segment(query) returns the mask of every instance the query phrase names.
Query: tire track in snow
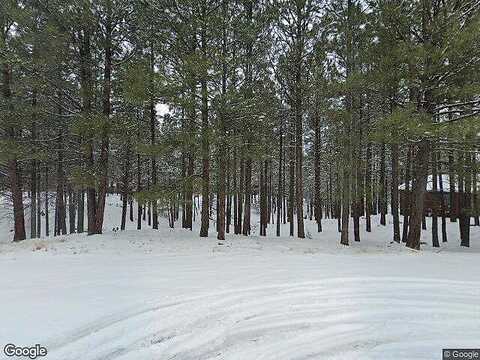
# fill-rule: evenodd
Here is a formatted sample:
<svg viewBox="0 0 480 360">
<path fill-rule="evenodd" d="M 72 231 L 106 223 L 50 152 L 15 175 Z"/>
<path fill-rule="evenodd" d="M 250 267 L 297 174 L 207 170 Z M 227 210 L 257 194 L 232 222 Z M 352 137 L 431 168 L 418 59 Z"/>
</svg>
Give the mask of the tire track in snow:
<svg viewBox="0 0 480 360">
<path fill-rule="evenodd" d="M 412 332 L 425 339 L 441 335 L 440 325 L 453 318 L 452 331 L 470 329 L 476 336 L 480 335 L 480 308 L 477 304 L 480 293 L 478 282 L 471 282 L 387 277 L 381 278 L 358 277 L 328 279 L 314 282 L 292 283 L 213 292 L 192 297 L 183 297 L 167 303 L 135 309 L 108 316 L 73 332 L 59 341 L 51 343 L 51 359 L 74 359 L 79 349 L 88 349 L 76 358 L 97 360 L 156 359 L 194 360 L 207 359 L 283 359 L 333 358 L 343 353 L 357 353 L 356 358 L 368 358 L 369 351 L 379 346 L 394 346 L 398 348 L 408 348 Z"/>
</svg>

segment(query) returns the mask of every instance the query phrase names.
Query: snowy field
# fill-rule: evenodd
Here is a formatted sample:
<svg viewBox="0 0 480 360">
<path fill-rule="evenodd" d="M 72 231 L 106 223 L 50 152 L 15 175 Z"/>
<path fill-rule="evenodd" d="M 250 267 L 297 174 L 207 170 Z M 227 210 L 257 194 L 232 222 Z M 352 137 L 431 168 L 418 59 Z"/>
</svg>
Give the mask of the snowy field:
<svg viewBox="0 0 480 360">
<path fill-rule="evenodd" d="M 129 224 L 131 230 L 89 237 L 77 235 L 10 243 L 9 223 L 4 216 L 0 228 L 0 346 L 11 343 L 21 346 L 40 344 L 48 349 L 46 360 L 88 360 L 239 359 L 441 359 L 441 349 L 451 347 L 479 348 L 480 341 L 480 230 L 472 226 L 472 249 L 459 248 L 458 224 L 449 224 L 449 244 L 434 250 L 428 245 L 419 253 L 391 243 L 391 227 L 380 227 L 375 219 L 372 234 L 362 231 L 362 241 L 347 248 L 339 246 L 335 220 L 324 220 L 324 233 L 316 234 L 314 222 L 307 222 L 308 239 L 275 238 L 273 225 L 267 238 L 230 235 L 221 246 L 212 232 L 209 239 L 200 239 L 197 233 L 179 229 L 169 230 L 165 219 L 161 219 L 161 229 L 136 231 L 134 222 Z M 116 198 L 110 196 L 105 228 L 109 230 L 119 225 L 121 209 Z M 429 231 L 424 234 L 424 242 L 431 243 Z"/>
</svg>

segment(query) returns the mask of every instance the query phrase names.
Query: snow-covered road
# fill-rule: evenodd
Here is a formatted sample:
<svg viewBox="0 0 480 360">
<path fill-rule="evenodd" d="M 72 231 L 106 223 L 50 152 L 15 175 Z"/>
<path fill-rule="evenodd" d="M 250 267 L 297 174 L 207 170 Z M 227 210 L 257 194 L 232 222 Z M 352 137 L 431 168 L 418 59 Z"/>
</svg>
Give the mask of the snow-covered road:
<svg viewBox="0 0 480 360">
<path fill-rule="evenodd" d="M 386 241 L 370 246 L 355 244 L 349 249 L 339 247 L 336 240 L 267 238 L 232 236 L 221 246 L 214 238 L 200 239 L 187 231 L 163 229 L 159 231 L 134 231 L 90 237 L 76 235 L 61 237 L 55 240 L 29 241 L 19 245 L 3 244 L 0 250 L 0 320 L 0 342 L 25 346 L 40 343 L 49 350 L 46 360 L 163 359 L 407 359 L 440 359 L 442 347 L 476 347 L 480 338 L 480 263 L 477 251 L 411 252 Z"/>
</svg>

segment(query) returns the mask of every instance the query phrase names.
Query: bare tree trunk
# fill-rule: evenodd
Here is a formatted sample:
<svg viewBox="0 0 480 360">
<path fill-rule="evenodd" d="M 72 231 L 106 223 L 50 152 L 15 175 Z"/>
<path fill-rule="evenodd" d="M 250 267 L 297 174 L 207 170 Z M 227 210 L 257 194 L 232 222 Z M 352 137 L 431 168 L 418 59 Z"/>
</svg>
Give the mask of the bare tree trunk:
<svg viewBox="0 0 480 360">
<path fill-rule="evenodd" d="M 77 190 L 77 194 L 76 192 L 77 198 L 77 232 L 80 233 L 84 232 L 84 191 L 82 187 L 81 189 Z"/>
<path fill-rule="evenodd" d="M 305 238 L 303 204 L 304 191 L 303 186 L 303 108 L 302 97 L 303 97 L 301 81 L 302 81 L 303 61 L 302 56 L 304 51 L 303 16 L 304 18 L 303 8 L 305 4 L 301 2 L 297 2 L 297 11 L 296 42 L 297 48 L 295 53 L 296 57 L 295 82 L 295 148 L 296 156 L 295 163 L 296 183 L 295 185 L 296 191 L 295 195 L 296 199 L 297 221 L 297 234 L 299 238 Z"/>
<path fill-rule="evenodd" d="M 48 238 L 50 232 L 49 231 L 49 180 L 49 175 L 48 177 L 49 171 L 48 164 L 46 164 L 45 169 L 45 234 Z"/>
<path fill-rule="evenodd" d="M 124 172 L 122 188 L 122 209 L 121 226 L 120 228 L 122 231 L 125 230 L 126 224 L 127 210 L 130 193 L 129 185 L 130 177 L 130 145 L 127 141 L 126 148 L 124 167 Z M 131 216 L 133 215 L 131 211 Z"/>
<path fill-rule="evenodd" d="M 76 211 L 76 203 L 75 194 L 72 188 L 71 184 L 68 184 L 68 196 L 69 216 L 69 232 L 70 234 L 75 233 L 76 229 L 75 225 Z"/>
<path fill-rule="evenodd" d="M 448 154 L 449 173 L 450 195 L 450 202 L 451 206 L 452 206 L 454 202 L 454 195 L 456 188 L 456 181 L 454 169 L 454 159 L 453 152 L 451 149 Z M 450 222 L 456 222 L 457 220 L 455 215 L 453 211 L 451 211 L 450 216 Z"/>
<path fill-rule="evenodd" d="M 57 176 L 56 205 L 56 216 L 55 214 L 56 222 L 56 235 L 63 235 L 67 234 L 66 223 L 66 212 L 64 198 L 64 189 L 65 185 L 63 163 L 63 130 L 61 129 L 59 130 L 58 141 Z"/>
<path fill-rule="evenodd" d="M 273 187 L 272 184 L 273 169 L 271 160 L 268 160 L 268 164 L 267 162 L 268 167 L 267 198 L 268 203 L 267 210 L 267 224 L 274 223 L 274 220 L 272 214 L 273 208 L 272 203 L 273 199 L 272 192 Z"/>
<path fill-rule="evenodd" d="M 421 222 L 422 224 L 424 201 L 424 195 L 426 191 L 428 164 L 428 155 L 430 144 L 427 140 L 422 140 L 417 147 L 417 152 L 414 161 L 414 181 L 412 191 L 412 198 L 413 198 L 411 206 L 409 222 L 409 231 L 406 246 L 410 248 L 419 250 L 420 248 Z"/>
<path fill-rule="evenodd" d="M 267 205 L 266 183 L 268 174 L 267 173 L 267 162 L 265 159 L 262 164 L 260 161 L 260 182 L 259 186 L 260 194 L 260 236 L 266 236 L 267 221 L 268 215 Z"/>
<path fill-rule="evenodd" d="M 441 165 L 438 167 L 439 171 L 439 187 L 442 198 L 441 202 L 442 220 L 442 242 L 446 242 L 448 241 L 447 237 L 446 218 L 446 207 L 444 195 L 443 176 L 442 169 Z"/>
<path fill-rule="evenodd" d="M 322 231 L 322 219 L 321 196 L 321 162 L 320 158 L 321 152 L 321 131 L 320 120 L 316 115 L 315 120 L 315 131 L 314 154 L 314 210 L 315 220 L 317 223 L 317 231 L 320 232 Z"/>
<path fill-rule="evenodd" d="M 281 119 L 279 138 L 279 155 L 278 178 L 278 185 L 277 208 L 277 217 L 276 232 L 276 236 L 281 236 L 281 218 L 283 198 L 283 186 L 282 182 L 283 176 L 282 172 L 283 166 L 283 119 Z"/>
<path fill-rule="evenodd" d="M 134 221 L 134 217 L 133 202 L 133 198 L 130 194 L 128 199 L 129 205 L 129 219 L 132 223 Z"/>
<path fill-rule="evenodd" d="M 232 214 L 232 203 L 231 182 L 231 171 L 230 152 L 230 148 L 227 150 L 229 150 L 227 155 L 226 176 L 227 176 L 226 193 L 227 198 L 226 203 L 226 233 L 230 233 L 231 220 Z"/>
<path fill-rule="evenodd" d="M 252 186 L 252 158 L 248 157 L 245 163 L 245 203 L 243 223 L 242 234 L 246 236 L 250 234 L 250 226 L 251 208 Z"/>
<path fill-rule="evenodd" d="M 95 233 L 102 234 L 103 226 L 106 197 L 108 186 L 108 169 L 109 147 L 109 136 L 107 127 L 102 128 L 101 140 L 101 145 L 100 158 L 101 170 L 95 216 Z M 109 120 L 111 112 L 111 86 L 112 60 L 112 34 L 113 30 L 112 19 L 112 5 L 111 0 L 106 0 L 106 13 L 105 36 L 105 57 L 104 68 L 103 91 L 102 101 L 103 103 L 103 115 Z"/>
<path fill-rule="evenodd" d="M 31 160 L 31 176 L 30 183 L 31 181 L 30 187 L 31 193 L 30 216 L 30 238 L 37 238 L 37 213 L 36 215 L 37 207 L 37 185 L 36 164 L 36 160 Z"/>
<path fill-rule="evenodd" d="M 88 23 L 84 23 L 82 29 L 82 35 L 79 52 L 80 54 L 80 78 L 82 102 L 82 114 L 85 118 L 89 118 L 92 108 L 93 86 L 92 63 L 93 65 L 91 50 L 91 30 Z M 96 191 L 94 186 L 89 183 L 86 188 L 87 200 L 87 227 L 88 235 L 95 234 L 96 200 Z M 86 169 L 90 176 L 94 177 L 94 152 L 92 139 L 85 139 L 85 152 L 84 156 Z M 86 15 L 91 11 L 89 2 L 84 2 L 82 11 Z"/>
<path fill-rule="evenodd" d="M 290 236 L 294 236 L 294 213 L 295 191 L 295 154 L 294 150 L 295 146 L 292 126 L 289 130 L 289 139 L 290 137 L 289 146 L 289 186 L 288 209 L 288 221 L 290 225 Z"/>
<path fill-rule="evenodd" d="M 467 151 L 463 156 L 463 160 L 461 163 L 461 175 L 464 180 L 462 180 L 463 184 L 462 193 L 461 195 L 465 195 L 461 202 L 461 214 L 460 218 L 461 232 L 461 246 L 468 247 L 470 246 L 470 214 L 471 208 L 470 204 L 471 194 L 471 164 L 470 155 Z"/>
<path fill-rule="evenodd" d="M 202 107 L 201 111 L 202 123 L 202 199 L 201 222 L 200 237 L 208 237 L 209 223 L 209 202 L 210 190 L 209 186 L 210 180 L 210 169 L 209 130 L 208 107 L 208 99 L 207 76 L 206 70 L 202 73 L 201 84 L 201 89 Z M 201 47 L 202 53 L 205 58 L 207 57 L 206 31 L 204 23 L 201 30 Z M 206 16 L 206 9 L 202 5 L 202 16 Z"/>
<path fill-rule="evenodd" d="M 387 201 L 386 196 L 387 198 L 386 187 L 386 176 L 385 161 L 386 163 L 385 156 L 385 144 L 382 142 L 380 152 L 381 152 L 380 157 L 380 194 L 379 198 L 380 208 L 380 224 L 385 226 L 386 224 Z"/>
<path fill-rule="evenodd" d="M 432 189 L 435 194 L 438 190 L 437 166 L 437 155 L 435 151 L 432 151 Z M 434 247 L 438 247 L 440 246 L 439 242 L 438 233 L 438 218 L 436 214 L 432 212 L 432 246 Z"/>
<path fill-rule="evenodd" d="M 234 149 L 233 154 L 233 175 L 232 173 L 233 179 L 233 213 L 234 233 L 238 235 L 238 209 L 239 199 L 238 201 L 239 195 L 237 185 L 237 151 L 238 150 Z"/>
<path fill-rule="evenodd" d="M 41 163 L 37 161 L 37 199 L 36 201 L 37 205 L 37 209 L 36 213 L 37 217 L 37 237 L 40 238 L 41 236 L 41 218 L 42 214 L 41 209 Z"/>
<path fill-rule="evenodd" d="M 410 188 L 410 180 L 411 182 L 410 174 L 411 162 L 412 152 L 412 148 L 410 145 L 407 150 L 407 155 L 405 167 L 405 192 L 407 200 L 412 198 L 409 196 Z M 406 243 L 408 235 L 409 221 L 409 211 L 411 211 L 410 199 L 407 204 L 407 208 L 403 219 L 403 223 L 402 242 Z"/>
<path fill-rule="evenodd" d="M 228 153 L 227 149 L 225 115 L 224 110 L 226 106 L 227 86 L 227 45 L 227 12 L 228 0 L 222 0 L 222 71 L 222 91 L 221 95 L 222 109 L 219 119 L 220 145 L 219 153 L 218 174 L 218 203 L 217 212 L 218 218 L 217 225 L 218 229 L 217 240 L 225 240 L 226 214 L 225 215 L 226 208 L 226 187 L 227 167 L 226 152 Z"/>
<path fill-rule="evenodd" d="M 355 139 L 354 150 L 352 154 L 355 160 L 352 164 L 353 184 L 353 195 L 354 193 L 352 204 L 354 237 L 354 241 L 360 242 L 360 218 L 362 209 L 363 193 L 363 175 L 361 170 L 362 166 L 362 153 L 361 149 L 362 135 L 361 127 L 359 125 L 357 121 L 354 125 L 355 131 L 353 132 L 355 135 Z"/>
<path fill-rule="evenodd" d="M 142 190 L 141 177 L 141 163 L 140 156 L 141 155 L 137 154 L 137 192 L 139 192 Z M 139 202 L 141 201 L 137 201 L 137 230 L 140 230 L 142 226 L 142 207 L 144 205 Z"/>
<path fill-rule="evenodd" d="M 237 228 L 235 232 L 237 234 L 241 234 L 242 232 L 243 207 L 244 190 L 245 178 L 245 161 L 242 154 L 242 157 L 240 161 L 240 170 L 239 177 L 240 175 L 239 183 L 238 204 L 238 211 Z"/>
<path fill-rule="evenodd" d="M 13 241 L 17 242 L 26 239 L 24 214 L 23 195 L 21 176 L 16 156 L 11 156 L 7 162 L 9 181 L 13 204 L 14 220 L 14 237 Z M 9 63 L 4 63 L 3 68 L 3 95 L 7 102 L 11 99 L 11 90 L 10 86 L 11 80 L 11 69 Z M 13 141 L 16 139 L 16 130 L 12 127 L 7 130 L 8 137 Z"/>
<path fill-rule="evenodd" d="M 392 144 L 391 147 L 392 174 L 391 193 L 391 208 L 393 220 L 393 240 L 399 244 L 401 240 L 400 233 L 399 207 L 399 148 L 398 144 Z"/>
<path fill-rule="evenodd" d="M 150 81 L 149 104 L 150 126 L 150 135 L 151 145 L 155 147 L 156 141 L 156 136 L 157 122 L 154 96 L 155 92 L 154 79 L 154 70 L 155 64 L 153 42 L 153 34 L 151 34 L 149 59 L 150 65 Z M 156 155 L 152 153 L 151 160 L 151 167 L 152 187 L 156 190 L 157 180 L 157 176 Z M 153 222 L 152 227 L 154 229 L 158 229 L 158 212 L 157 201 L 155 198 L 152 202 L 152 218 Z"/>
<path fill-rule="evenodd" d="M 472 207 L 474 219 L 474 225 L 476 226 L 480 226 L 479 206 L 478 191 L 478 163 L 477 158 L 475 153 L 472 157 L 472 168 L 473 172 L 472 177 L 472 197 L 471 199 L 472 203 Z"/>
<path fill-rule="evenodd" d="M 366 198 L 366 204 L 365 208 L 366 216 L 366 231 L 371 233 L 371 225 L 372 203 L 373 199 L 372 198 L 372 158 L 371 160 L 372 154 L 371 148 L 372 146 L 370 142 L 367 144 L 366 155 L 366 165 L 365 182 L 366 192 L 365 190 Z"/>
<path fill-rule="evenodd" d="M 37 162 L 34 158 L 31 162 L 30 185 L 31 194 L 30 217 L 30 238 L 34 238 L 37 237 L 37 213 L 36 215 L 37 207 L 37 193 L 38 189 L 37 182 Z M 31 132 L 34 151 L 36 146 L 35 142 L 37 138 L 37 131 L 35 119 L 33 119 L 32 124 L 32 128 Z M 36 90 L 33 91 L 32 108 L 35 109 L 36 107 Z"/>
</svg>

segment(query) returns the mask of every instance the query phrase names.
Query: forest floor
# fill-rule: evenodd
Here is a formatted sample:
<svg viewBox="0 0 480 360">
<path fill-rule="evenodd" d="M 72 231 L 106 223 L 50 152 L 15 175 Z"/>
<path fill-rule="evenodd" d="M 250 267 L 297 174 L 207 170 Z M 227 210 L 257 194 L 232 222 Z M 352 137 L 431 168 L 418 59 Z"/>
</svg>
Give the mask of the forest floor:
<svg viewBox="0 0 480 360">
<path fill-rule="evenodd" d="M 391 243 L 391 226 L 381 227 L 375 217 L 372 234 L 362 233 L 362 241 L 347 247 L 340 246 L 335 220 L 324 220 L 324 233 L 316 234 L 314 222 L 307 221 L 308 239 L 277 238 L 271 225 L 267 238 L 229 235 L 221 246 L 215 238 L 213 222 L 210 238 L 199 238 L 197 232 L 168 228 L 166 220 L 161 218 L 160 230 L 133 230 L 135 223 L 129 223 L 130 230 L 113 233 L 112 228 L 118 226 L 121 211 L 117 197 L 110 197 L 104 234 L 94 236 L 72 235 L 10 243 L 9 222 L 0 219 L 0 347 L 12 343 L 21 346 L 40 344 L 49 349 L 45 360 L 66 360 L 239 359 L 441 359 L 441 348 L 478 348 L 480 336 L 480 229 L 472 227 L 472 249 L 461 249 L 458 244 L 458 224 L 449 224 L 449 242 L 438 249 L 431 249 L 429 231 L 424 234 L 426 244 L 421 252 L 407 250 L 401 245 Z"/>
</svg>

